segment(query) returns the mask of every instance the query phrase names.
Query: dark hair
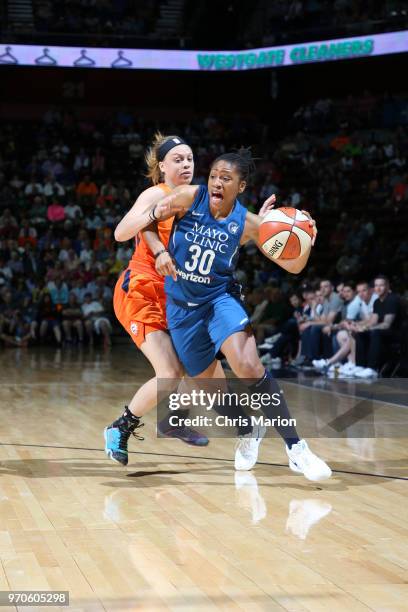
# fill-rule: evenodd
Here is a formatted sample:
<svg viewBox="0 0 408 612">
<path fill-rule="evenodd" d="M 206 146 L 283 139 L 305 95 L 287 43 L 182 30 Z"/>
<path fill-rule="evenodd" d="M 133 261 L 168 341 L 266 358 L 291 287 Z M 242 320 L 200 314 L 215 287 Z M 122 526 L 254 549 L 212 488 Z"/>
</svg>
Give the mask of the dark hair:
<svg viewBox="0 0 408 612">
<path fill-rule="evenodd" d="M 256 167 L 255 160 L 252 155 L 251 147 L 246 148 L 242 147 L 235 152 L 225 153 L 216 158 L 212 164 L 212 168 L 218 161 L 227 161 L 236 167 L 242 181 L 249 182 L 251 175 L 255 170 Z"/>
<path fill-rule="evenodd" d="M 352 289 L 354 292 L 356 289 L 356 283 L 355 285 L 354 281 L 345 281 L 343 284 L 344 287 L 348 287 Z"/>
<path fill-rule="evenodd" d="M 374 277 L 374 281 L 377 280 L 383 280 L 387 283 L 386 284 L 390 285 L 390 281 L 389 280 L 386 276 L 382 274 L 379 274 Z"/>
</svg>

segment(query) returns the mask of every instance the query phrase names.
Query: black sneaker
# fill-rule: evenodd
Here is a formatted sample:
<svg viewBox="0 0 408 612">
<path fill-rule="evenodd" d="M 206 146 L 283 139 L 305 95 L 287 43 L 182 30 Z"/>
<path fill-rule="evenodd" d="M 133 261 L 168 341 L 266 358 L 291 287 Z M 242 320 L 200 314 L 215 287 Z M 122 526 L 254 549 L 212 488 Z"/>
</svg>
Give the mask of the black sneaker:
<svg viewBox="0 0 408 612">
<path fill-rule="evenodd" d="M 138 419 L 133 422 L 123 416 L 104 429 L 105 445 L 105 452 L 110 458 L 124 466 L 128 465 L 128 441 L 131 434 L 139 440 L 145 439 L 133 431 L 145 425 Z"/>
</svg>

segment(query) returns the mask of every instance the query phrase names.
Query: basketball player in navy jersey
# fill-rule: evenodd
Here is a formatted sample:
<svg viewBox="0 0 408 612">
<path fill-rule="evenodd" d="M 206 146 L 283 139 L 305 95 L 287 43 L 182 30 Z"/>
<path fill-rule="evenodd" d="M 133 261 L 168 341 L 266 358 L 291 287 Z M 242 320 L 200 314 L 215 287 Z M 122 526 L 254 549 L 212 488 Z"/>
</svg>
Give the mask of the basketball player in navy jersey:
<svg viewBox="0 0 408 612">
<path fill-rule="evenodd" d="M 239 247 L 251 239 L 257 242 L 261 218 L 247 211 L 236 198 L 244 191 L 254 164 L 250 151 L 242 148 L 238 153 L 226 153 L 217 158 L 212 166 L 207 186 L 180 186 L 160 202 L 161 214 L 167 205 L 169 216 L 176 215 L 168 249 L 175 263 L 177 282 L 169 275 L 165 281 L 167 322 L 175 349 L 187 373 L 195 378 L 213 378 L 216 365 L 216 355 L 221 349 L 237 378 L 256 381 L 249 386 L 250 393 L 265 393 L 272 395 L 280 391 L 277 382 L 265 368 L 258 357 L 254 335 L 249 328 L 248 316 L 241 304 L 228 291 L 238 257 Z M 329 478 L 332 474 L 328 465 L 311 452 L 305 440 L 300 440 L 295 427 L 278 427 L 277 431 L 285 441 L 290 469 L 303 474 L 307 479 L 317 481 Z M 256 462 L 260 440 L 266 431 L 264 427 L 260 437 L 242 436 L 235 463 L 236 469 L 251 469 Z M 310 254 L 311 246 L 305 254 L 294 260 L 273 260 L 288 272 L 299 273 L 305 266 Z M 262 409 L 268 418 L 291 419 L 284 397 L 280 396 L 279 409 L 269 406 Z M 313 219 L 309 222 L 315 228 Z"/>
</svg>

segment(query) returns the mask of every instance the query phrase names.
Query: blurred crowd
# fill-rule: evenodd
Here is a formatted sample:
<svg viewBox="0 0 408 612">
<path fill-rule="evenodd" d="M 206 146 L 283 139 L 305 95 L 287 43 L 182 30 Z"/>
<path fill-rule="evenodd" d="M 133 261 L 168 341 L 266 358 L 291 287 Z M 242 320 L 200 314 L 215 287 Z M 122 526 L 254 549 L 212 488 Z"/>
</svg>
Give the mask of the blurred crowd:
<svg viewBox="0 0 408 612">
<path fill-rule="evenodd" d="M 264 45 L 273 45 L 288 41 L 294 42 L 314 38 L 318 40 L 322 40 L 340 35 L 347 36 L 385 31 L 389 28 L 394 29 L 404 29 L 408 21 L 408 12 L 406 3 L 402 0 L 292 0 L 288 1 L 282 0 L 271 2 L 267 0 L 262 0 L 258 5 L 257 12 L 258 18 L 253 25 L 254 29 L 252 36 L 257 33 Z"/>
<path fill-rule="evenodd" d="M 159 4 L 158 0 L 146 0 L 142 3 L 134 0 L 60 0 L 54 3 L 50 0 L 35 0 L 33 4 L 36 30 L 44 32 L 82 33 L 89 32 L 93 34 L 114 34 L 143 35 L 151 31 L 156 17 Z"/>
<path fill-rule="evenodd" d="M 296 110 L 285 129 L 285 139 L 273 140 L 268 127 L 254 117 L 216 117 L 210 114 L 182 124 L 147 124 L 125 107 L 103 121 L 84 120 L 73 110 L 50 108 L 38 122 L 11 122 L 0 128 L 0 336 L 4 346 L 19 346 L 51 341 L 60 344 L 100 342 L 108 347 L 112 333 L 119 333 L 112 311 L 112 290 L 119 272 L 125 268 L 134 245 L 114 243 L 113 231 L 117 223 L 146 184 L 143 154 L 157 126 L 165 133 L 181 133 L 192 146 L 196 160 L 195 183 L 204 183 L 213 157 L 232 147 L 254 143 L 254 154 L 260 158 L 255 175 L 242 200 L 254 213 L 271 193 L 277 193 L 278 203 L 308 210 L 318 219 L 319 237 L 311 259 L 302 277 L 289 276 L 267 261 L 252 243 L 243 250 L 236 276 L 247 288 L 249 305 L 254 308 L 266 301 L 273 303 L 271 296 L 278 290 L 289 309 L 288 295 L 294 308 L 306 308 L 305 295 L 299 293 L 304 285 L 316 291 L 317 280 L 327 278 L 335 285 L 366 280 L 373 286 L 375 275 L 388 275 L 394 293 L 406 298 L 408 274 L 408 242 L 406 237 L 408 189 L 407 161 L 408 151 L 408 102 L 406 98 L 376 97 L 367 92 L 358 98 L 316 100 Z M 284 360 L 303 356 L 311 362 L 330 358 L 327 337 L 335 343 L 345 337 L 336 327 L 328 335 L 326 327 L 339 321 L 320 320 L 302 329 L 287 310 L 292 348 L 296 345 L 294 329 L 302 336 L 302 348 L 284 352 Z M 380 366 L 367 358 L 362 365 L 378 371 Z M 283 357 L 274 350 L 269 358 Z"/>
<path fill-rule="evenodd" d="M 372 33 L 389 29 L 404 29 L 408 22 L 408 10 L 404 0 L 275 0 L 260 0 L 247 6 L 239 0 L 186 0 L 181 4 L 176 4 L 175 9 L 181 8 L 182 15 L 173 33 L 182 47 L 186 39 L 193 47 L 205 42 L 204 48 L 208 48 L 210 40 L 216 34 L 215 30 L 219 24 L 223 32 L 224 45 L 219 37 L 219 48 L 231 48 L 230 43 L 238 37 L 242 46 L 272 45 L 312 39 L 323 40 L 330 37 Z M 141 37 L 149 45 L 155 38 L 160 46 L 160 37 L 156 31 L 161 7 L 164 12 L 169 8 L 163 0 L 146 0 L 142 3 L 135 0 L 62 0 L 56 3 L 49 0 L 33 0 L 34 30 L 45 33 L 76 34 L 89 38 L 89 35 Z M 214 10 L 217 14 L 217 24 L 213 20 Z"/>
</svg>

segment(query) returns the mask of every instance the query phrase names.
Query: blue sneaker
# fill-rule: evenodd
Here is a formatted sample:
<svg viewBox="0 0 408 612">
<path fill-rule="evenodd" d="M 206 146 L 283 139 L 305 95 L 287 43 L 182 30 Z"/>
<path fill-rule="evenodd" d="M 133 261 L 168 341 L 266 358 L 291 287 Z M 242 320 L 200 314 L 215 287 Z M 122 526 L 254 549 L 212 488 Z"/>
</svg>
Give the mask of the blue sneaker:
<svg viewBox="0 0 408 612">
<path fill-rule="evenodd" d="M 158 426 L 158 432 L 163 436 L 171 438 L 175 438 L 180 440 L 188 444 L 196 446 L 206 446 L 210 443 L 208 437 L 193 429 L 186 426 L 172 427 L 168 425 L 167 419 L 164 419 Z"/>
<path fill-rule="evenodd" d="M 143 440 L 143 438 L 134 432 L 135 429 L 143 426 L 144 424 L 140 423 L 139 419 L 132 422 L 123 416 L 104 429 L 105 447 L 105 452 L 110 458 L 124 466 L 128 465 L 128 441 L 131 434 L 139 440 Z"/>
</svg>

